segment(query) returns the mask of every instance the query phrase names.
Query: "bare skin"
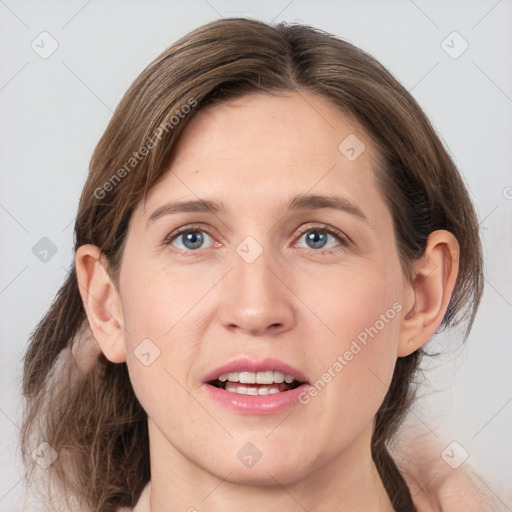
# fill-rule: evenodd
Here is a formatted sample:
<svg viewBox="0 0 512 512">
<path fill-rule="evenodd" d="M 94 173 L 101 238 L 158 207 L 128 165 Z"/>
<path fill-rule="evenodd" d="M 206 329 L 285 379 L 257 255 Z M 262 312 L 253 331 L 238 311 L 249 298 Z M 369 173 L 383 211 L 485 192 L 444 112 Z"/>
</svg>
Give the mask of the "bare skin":
<svg viewBox="0 0 512 512">
<path fill-rule="evenodd" d="M 447 444 L 446 440 L 442 440 L 442 435 L 434 434 L 422 425 L 412 422 L 409 416 L 400 430 L 398 438 L 399 446 L 394 446 L 393 455 L 409 487 L 418 512 L 496 512 L 505 510 L 504 506 L 491 493 L 491 488 L 485 488 L 482 480 L 467 462 L 456 468 L 452 468 L 441 456 Z"/>
<path fill-rule="evenodd" d="M 136 395 L 148 414 L 152 479 L 144 512 L 197 510 L 211 512 L 235 509 L 246 512 L 278 510 L 282 512 L 338 510 L 393 511 L 370 454 L 372 420 L 387 391 L 397 357 L 407 356 L 429 340 L 441 323 L 454 288 L 458 267 L 458 243 L 450 233 L 438 230 L 430 235 L 424 256 L 415 263 L 416 276 L 411 282 L 404 277 L 395 244 L 392 218 L 373 173 L 376 157 L 371 141 L 360 127 L 339 112 L 321 96 L 290 94 L 286 97 L 250 96 L 202 111 L 187 126 L 166 176 L 151 190 L 146 203 L 140 202 L 131 218 L 118 287 L 111 281 L 99 249 L 91 244 L 80 247 L 76 255 L 77 275 L 90 326 L 103 353 L 111 362 L 127 362 Z M 307 404 L 297 404 L 271 415 L 239 414 L 214 401 L 205 390 L 204 374 L 242 355 L 254 361 L 270 356 L 295 367 L 313 384 L 349 349 L 362 331 L 379 324 L 379 330 Z M 287 210 L 291 197 L 306 194 L 340 196 L 363 213 L 364 219 L 351 211 L 328 208 Z M 221 201 L 226 210 L 169 214 L 147 223 L 153 211 L 170 202 L 199 200 Z M 350 162 L 337 148 L 348 135 L 355 134 L 367 147 L 358 158 Z M 136 356 L 136 349 L 145 338 L 160 350 L 159 356 L 147 367 Z M 236 249 L 250 235 L 263 252 L 249 264 Z M 262 453 L 260 461 L 248 468 L 236 454 L 250 442 Z M 202 236 L 202 246 L 191 249 L 182 234 L 163 243 L 182 226 Z M 307 237 L 313 232 L 325 240 L 324 247 L 311 246 Z"/>
</svg>

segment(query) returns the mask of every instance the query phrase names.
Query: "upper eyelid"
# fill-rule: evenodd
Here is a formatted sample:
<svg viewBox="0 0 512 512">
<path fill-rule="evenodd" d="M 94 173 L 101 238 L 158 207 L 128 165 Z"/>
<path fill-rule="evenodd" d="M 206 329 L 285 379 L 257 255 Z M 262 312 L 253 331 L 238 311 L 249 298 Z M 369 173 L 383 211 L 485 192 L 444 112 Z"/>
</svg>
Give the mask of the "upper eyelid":
<svg viewBox="0 0 512 512">
<path fill-rule="evenodd" d="M 170 242 L 185 232 L 192 231 L 202 231 L 206 232 L 209 236 L 213 236 L 210 231 L 205 225 L 201 224 L 196 224 L 192 224 L 183 226 L 174 230 L 164 237 L 164 242 Z"/>
</svg>

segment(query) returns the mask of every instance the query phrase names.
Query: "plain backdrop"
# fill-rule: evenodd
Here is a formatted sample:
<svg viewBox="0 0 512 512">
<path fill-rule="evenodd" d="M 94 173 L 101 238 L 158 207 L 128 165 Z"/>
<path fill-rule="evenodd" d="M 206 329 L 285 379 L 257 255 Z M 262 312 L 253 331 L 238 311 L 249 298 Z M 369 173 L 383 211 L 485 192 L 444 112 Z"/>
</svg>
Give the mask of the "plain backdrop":
<svg viewBox="0 0 512 512">
<path fill-rule="evenodd" d="M 472 334 L 461 348 L 458 333 L 444 333 L 430 343 L 442 355 L 427 360 L 416 415 L 447 446 L 456 441 L 457 458 L 466 453 L 479 478 L 502 503 L 504 510 L 512 510 L 510 487 L 512 480 L 512 268 L 512 0 L 451 1 L 401 0 L 385 1 L 226 1 L 222 0 L 158 1 L 56 1 L 0 0 L 1 72 L 0 76 L 1 134 L 0 232 L 2 255 L 0 270 L 0 433 L 0 511 L 17 511 L 24 478 L 17 445 L 21 412 L 20 385 L 23 354 L 29 335 L 50 305 L 72 260 L 73 222 L 92 151 L 126 89 L 147 64 L 175 40 L 198 26 L 221 17 L 246 16 L 268 21 L 295 21 L 309 24 L 346 39 L 374 55 L 412 92 L 433 122 L 467 182 L 480 217 L 486 264 L 485 294 Z M 50 252 L 41 257 L 41 246 Z"/>
</svg>

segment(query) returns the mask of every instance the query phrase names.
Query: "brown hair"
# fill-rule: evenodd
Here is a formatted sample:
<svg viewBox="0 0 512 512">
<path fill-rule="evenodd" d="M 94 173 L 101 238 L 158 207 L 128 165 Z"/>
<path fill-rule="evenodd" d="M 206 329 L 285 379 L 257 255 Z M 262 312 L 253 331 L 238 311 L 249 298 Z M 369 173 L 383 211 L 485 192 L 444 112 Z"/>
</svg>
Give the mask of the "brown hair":
<svg viewBox="0 0 512 512">
<path fill-rule="evenodd" d="M 349 43 L 309 26 L 281 23 L 275 26 L 258 21 L 234 18 L 216 21 L 202 26 L 179 40 L 153 61 L 133 83 L 118 106 L 92 157 L 88 179 L 82 192 L 75 227 L 75 250 L 85 243 L 98 246 L 107 259 L 112 277 L 117 280 L 128 226 L 133 208 L 165 173 L 179 137 L 192 117 L 206 106 L 254 93 L 278 95 L 290 91 L 320 94 L 361 124 L 371 138 L 379 156 L 375 171 L 393 218 L 397 247 L 405 274 L 412 279 L 412 262 L 422 256 L 428 235 L 436 229 L 449 230 L 461 245 L 459 275 L 443 324 L 448 327 L 466 320 L 468 336 L 482 293 L 482 260 L 477 218 L 464 184 L 456 168 L 421 108 L 403 86 L 375 59 Z M 88 372 L 73 372 L 60 360 L 65 349 L 72 346 L 88 326 L 73 266 L 51 307 L 32 335 L 24 363 L 23 390 L 27 405 L 22 437 L 24 454 L 28 454 L 39 441 L 47 441 L 60 455 L 48 470 L 68 496 L 95 511 L 110 512 L 121 506 L 134 506 L 150 477 L 147 417 L 134 394 L 125 364 L 112 364 L 101 354 Z M 398 359 L 389 391 L 377 413 L 372 441 L 372 454 L 382 480 L 396 511 L 415 510 L 408 488 L 385 445 L 393 437 L 413 398 L 413 381 L 422 353 L 418 351 Z M 29 467 L 35 463 L 26 455 Z"/>
</svg>

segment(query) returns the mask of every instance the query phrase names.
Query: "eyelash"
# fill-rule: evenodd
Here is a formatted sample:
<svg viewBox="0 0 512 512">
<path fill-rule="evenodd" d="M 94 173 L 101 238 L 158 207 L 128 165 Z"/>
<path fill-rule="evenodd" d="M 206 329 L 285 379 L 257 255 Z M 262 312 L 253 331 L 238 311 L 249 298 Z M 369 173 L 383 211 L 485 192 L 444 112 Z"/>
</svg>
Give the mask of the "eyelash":
<svg viewBox="0 0 512 512">
<path fill-rule="evenodd" d="M 352 245 L 352 241 L 342 232 L 330 226 L 323 224 L 311 224 L 299 230 L 299 238 L 307 232 L 315 230 L 332 235 L 341 245 L 331 248 L 325 249 L 305 249 L 311 253 L 331 254 Z M 210 237 L 214 238 L 210 231 L 201 224 L 191 224 L 178 229 L 178 230 L 171 233 L 163 240 L 163 245 L 167 246 L 171 245 L 173 241 L 181 235 L 185 233 L 197 231 L 207 233 Z M 182 255 L 193 257 L 198 255 L 199 250 L 190 250 L 186 251 L 176 248 L 172 248 L 178 253 Z"/>
</svg>

